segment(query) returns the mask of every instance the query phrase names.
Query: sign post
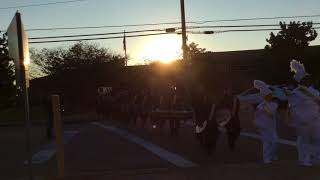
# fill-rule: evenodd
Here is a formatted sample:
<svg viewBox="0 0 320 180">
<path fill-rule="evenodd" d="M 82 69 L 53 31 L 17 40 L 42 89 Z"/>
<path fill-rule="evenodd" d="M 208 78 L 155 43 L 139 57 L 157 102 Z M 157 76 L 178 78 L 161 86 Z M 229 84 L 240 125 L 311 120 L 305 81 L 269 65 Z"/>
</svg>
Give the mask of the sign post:
<svg viewBox="0 0 320 180">
<path fill-rule="evenodd" d="M 32 162 L 31 139 L 31 125 L 29 108 L 28 89 L 29 85 L 28 80 L 29 80 L 28 71 L 28 66 L 30 62 L 29 53 L 28 42 L 28 38 L 23 26 L 21 19 L 21 14 L 17 11 L 7 30 L 8 38 L 9 56 L 14 59 L 15 66 L 16 82 L 17 88 L 19 95 L 23 98 L 24 104 L 25 125 L 26 127 L 26 146 L 28 157 L 27 161 L 28 165 L 29 173 L 29 179 L 32 180 L 33 178 Z"/>
<path fill-rule="evenodd" d="M 60 100 L 59 95 L 52 95 L 51 100 L 52 98 L 52 103 L 54 122 L 55 141 L 56 146 L 57 154 L 56 152 L 57 164 L 58 174 L 58 178 L 64 178 L 65 173 L 64 168 L 64 149 L 63 140 L 62 133 L 63 135 L 62 124 L 61 113 Z"/>
</svg>

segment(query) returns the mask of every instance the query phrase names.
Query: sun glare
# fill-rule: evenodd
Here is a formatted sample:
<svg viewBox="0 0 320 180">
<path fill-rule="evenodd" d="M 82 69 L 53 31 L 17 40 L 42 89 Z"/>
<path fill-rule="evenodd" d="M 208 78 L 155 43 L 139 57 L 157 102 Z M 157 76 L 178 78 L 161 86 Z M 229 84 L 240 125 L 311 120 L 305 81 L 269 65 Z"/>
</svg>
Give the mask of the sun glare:
<svg viewBox="0 0 320 180">
<path fill-rule="evenodd" d="M 181 55 L 182 54 L 181 45 L 181 39 L 177 36 L 170 35 L 166 36 L 163 36 L 155 37 L 145 44 L 141 54 L 142 59 L 146 60 L 155 61 L 159 61 L 163 63 L 169 63 L 173 61 L 178 59 Z"/>
</svg>

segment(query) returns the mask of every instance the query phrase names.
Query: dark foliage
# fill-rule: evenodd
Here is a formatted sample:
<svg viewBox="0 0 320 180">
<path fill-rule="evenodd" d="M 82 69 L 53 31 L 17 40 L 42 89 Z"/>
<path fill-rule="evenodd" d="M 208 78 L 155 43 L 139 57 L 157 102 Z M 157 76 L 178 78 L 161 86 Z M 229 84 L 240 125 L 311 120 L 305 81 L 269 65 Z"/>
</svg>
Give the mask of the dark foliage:
<svg viewBox="0 0 320 180">
<path fill-rule="evenodd" d="M 0 109 L 2 105 L 3 106 L 7 106 L 11 103 L 11 99 L 13 95 L 14 97 L 14 84 L 13 86 L 14 77 L 13 64 L 12 60 L 10 60 L 8 53 L 8 46 L 7 35 L 0 32 Z"/>
<path fill-rule="evenodd" d="M 62 47 L 50 49 L 43 49 L 39 51 L 35 50 L 31 51 L 31 58 L 36 65 L 38 65 L 43 72 L 48 75 L 54 75 L 72 71 L 75 70 L 90 68 L 90 66 L 95 65 L 103 64 L 111 62 L 123 67 L 125 58 L 120 55 L 114 54 L 107 49 L 99 46 L 95 44 L 91 44 L 84 42 L 80 42 L 75 44 L 69 48 L 62 48 Z"/>
<path fill-rule="evenodd" d="M 317 36 L 317 32 L 313 27 L 313 22 L 290 22 L 288 25 L 284 22 L 280 22 L 280 26 L 281 30 L 277 34 L 271 33 L 270 38 L 265 40 L 269 43 L 264 47 L 267 51 L 267 57 L 269 61 L 265 67 L 266 71 L 273 75 L 277 75 L 277 79 L 284 82 L 290 80 L 292 76 L 290 72 L 289 64 L 292 59 L 297 59 L 307 66 L 315 62 L 310 62 L 310 58 L 307 57 L 305 52 L 311 41 L 315 40 Z"/>
</svg>

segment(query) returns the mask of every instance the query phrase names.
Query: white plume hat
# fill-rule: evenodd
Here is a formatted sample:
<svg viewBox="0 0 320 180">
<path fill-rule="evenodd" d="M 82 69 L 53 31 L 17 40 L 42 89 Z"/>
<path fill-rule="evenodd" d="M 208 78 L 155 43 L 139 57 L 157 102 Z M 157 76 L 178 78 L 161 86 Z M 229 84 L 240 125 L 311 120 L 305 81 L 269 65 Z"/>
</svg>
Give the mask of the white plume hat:
<svg viewBox="0 0 320 180">
<path fill-rule="evenodd" d="M 290 67 L 291 71 L 295 73 L 294 78 L 297 82 L 301 82 L 302 79 L 307 75 L 309 74 L 305 71 L 305 68 L 303 64 L 298 61 L 294 59 L 290 62 Z"/>
<path fill-rule="evenodd" d="M 260 90 L 260 94 L 264 96 L 265 96 L 272 93 L 272 91 L 271 91 L 266 83 L 260 80 L 254 80 L 253 85 L 254 83 L 254 87 Z"/>
</svg>

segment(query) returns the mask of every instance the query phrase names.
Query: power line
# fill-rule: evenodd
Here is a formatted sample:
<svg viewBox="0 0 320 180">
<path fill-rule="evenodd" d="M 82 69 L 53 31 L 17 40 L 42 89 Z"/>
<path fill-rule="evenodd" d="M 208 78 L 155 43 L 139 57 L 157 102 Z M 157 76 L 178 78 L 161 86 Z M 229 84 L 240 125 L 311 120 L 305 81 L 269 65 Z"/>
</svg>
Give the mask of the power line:
<svg viewBox="0 0 320 180">
<path fill-rule="evenodd" d="M 98 40 L 115 39 L 119 39 L 124 37 L 122 36 L 115 36 L 113 37 L 107 37 L 93 38 L 89 38 L 73 39 L 61 40 L 45 41 L 34 41 L 28 42 L 31 44 L 49 43 L 66 42 L 72 42 L 81 41 Z M 148 34 L 132 35 L 126 36 L 126 38 L 137 37 L 151 36 L 162 35 L 169 34 L 167 33 L 150 33 Z"/>
<path fill-rule="evenodd" d="M 112 37 L 108 37 L 90 38 L 70 39 L 62 40 L 42 41 L 32 41 L 28 43 L 32 44 L 48 43 L 67 42 L 86 41 L 95 40 L 117 39 L 123 38 L 123 36 L 116 36 Z M 266 28 L 264 29 L 234 29 L 228 30 L 212 31 L 213 33 L 211 34 L 216 34 L 232 32 L 252 32 L 271 31 L 277 31 L 282 29 L 276 28 Z M 152 33 L 146 34 L 132 35 L 126 36 L 127 38 L 136 37 L 154 36 L 159 35 L 172 34 L 174 33 L 167 33 L 163 32 L 165 33 Z M 192 34 L 206 34 L 202 31 L 197 31 L 199 32 L 193 31 L 187 31 L 187 33 Z M 314 27 L 314 29 L 320 29 L 320 27 Z M 177 34 L 181 33 L 182 32 L 177 32 Z"/>
<path fill-rule="evenodd" d="M 29 38 L 29 40 L 33 40 L 46 39 L 52 39 L 63 38 L 80 37 L 84 37 L 97 36 L 114 35 L 120 34 L 124 34 L 124 32 L 113 32 L 109 33 L 105 33 L 89 34 L 82 34 L 72 35 L 56 36 L 51 36 L 39 37 L 35 37 Z M 125 34 L 139 33 L 146 32 L 150 32 L 165 31 L 165 29 L 146 29 L 148 30 L 131 31 L 125 31 Z"/>
<path fill-rule="evenodd" d="M 40 28 L 35 28 L 27 29 L 27 31 L 46 31 L 61 30 L 65 30 L 84 29 L 90 29 L 109 28 L 117 28 L 136 27 L 150 26 L 169 25 L 178 25 L 182 23 L 180 22 L 162 22 L 158 23 L 154 23 L 136 24 L 116 25 L 112 25 L 92 26 L 88 26 L 68 27 L 60 27 Z M 246 21 L 265 20 L 281 19 L 298 18 L 305 18 L 320 17 L 320 14 L 314 14 L 316 15 L 311 15 L 291 16 L 286 16 L 266 17 L 250 18 L 230 19 L 211 20 L 203 21 L 191 21 L 185 23 L 189 24 L 201 24 L 217 22 L 235 22 Z"/>
<path fill-rule="evenodd" d="M 4 7 L 0 8 L 0 10 L 14 9 L 19 8 L 35 7 L 42 6 L 54 5 L 59 4 L 73 3 L 78 2 L 87 1 L 85 0 L 70 0 L 68 1 L 59 1 L 46 3 L 32 4 L 22 5 L 16 6 Z"/>
<path fill-rule="evenodd" d="M 213 20 L 203 21 L 194 21 L 189 23 L 192 23 L 203 24 L 207 23 L 218 22 L 226 22 L 243 21 L 248 21 L 263 20 L 267 20 L 282 19 L 299 18 L 305 18 L 320 17 L 320 14 L 316 14 L 314 15 L 305 15 L 289 16 L 282 16 L 268 17 L 264 17 L 250 18 L 246 18 L 230 19 Z"/>
<path fill-rule="evenodd" d="M 279 24 L 258 24 L 254 25 L 228 25 L 224 26 L 226 25 L 218 26 L 190 26 L 186 28 L 190 29 L 196 29 L 211 28 L 237 28 L 252 27 L 279 27 Z M 320 23 L 313 23 L 313 25 L 319 25 Z"/>
<path fill-rule="evenodd" d="M 218 34 L 230 32 L 251 32 L 266 31 L 275 31 L 280 30 L 282 29 L 272 28 L 268 28 L 266 29 L 241 29 L 225 30 L 209 31 L 187 31 L 189 35 L 190 34 Z M 205 33 L 207 32 L 212 32 L 210 33 Z M 179 31 L 178 34 L 180 33 Z"/>
<path fill-rule="evenodd" d="M 235 32 L 250 32 L 257 31 L 255 32 L 260 31 L 274 31 L 283 30 L 281 29 L 238 29 L 234 30 L 230 30 L 216 31 L 219 33 Z M 314 29 L 320 29 L 320 27 L 314 27 Z"/>
<path fill-rule="evenodd" d="M 236 29 L 226 30 L 210 31 L 213 33 L 210 33 L 211 34 L 227 33 L 230 32 L 251 32 L 268 31 L 278 31 L 282 29 L 276 28 L 267 28 L 265 29 Z M 189 35 L 190 34 L 210 34 L 209 33 L 205 33 L 207 31 L 188 31 Z M 320 29 L 320 27 L 314 27 L 314 29 Z M 180 33 L 179 31 L 178 34 Z M 207 32 L 209 32 L 208 30 Z"/>
<path fill-rule="evenodd" d="M 167 25 L 171 25 L 180 24 L 177 22 L 171 22 L 167 23 L 154 23 L 140 24 L 136 24 L 118 25 L 112 25 L 94 26 L 87 26 L 69 27 L 61 27 L 43 28 L 36 28 L 28 29 L 25 31 L 49 31 L 64 30 L 68 30 L 89 29 L 93 29 L 110 28 L 118 28 L 135 27 L 141 27 L 150 26 Z"/>
<path fill-rule="evenodd" d="M 123 32 L 113 32 L 103 33 L 85 34 L 68 35 L 54 36 L 50 36 L 36 37 L 32 37 L 28 39 L 30 40 L 51 39 L 67 38 L 80 37 L 101 36 L 112 35 L 122 34 L 125 32 L 121 31 Z M 280 25 L 272 24 L 259 24 L 257 25 L 248 25 L 230 26 L 195 26 L 187 27 L 187 29 L 195 29 L 214 28 L 239 28 L 258 27 L 277 27 Z M 126 34 L 139 33 L 148 32 L 152 32 L 165 31 L 168 29 L 173 29 L 172 33 L 181 28 L 168 28 L 166 29 L 149 29 L 134 31 L 126 31 Z M 268 30 L 281 30 L 279 29 L 265 29 Z M 320 23 L 314 23 L 312 24 L 319 25 Z M 219 31 L 214 31 L 217 32 Z"/>
</svg>

